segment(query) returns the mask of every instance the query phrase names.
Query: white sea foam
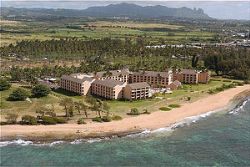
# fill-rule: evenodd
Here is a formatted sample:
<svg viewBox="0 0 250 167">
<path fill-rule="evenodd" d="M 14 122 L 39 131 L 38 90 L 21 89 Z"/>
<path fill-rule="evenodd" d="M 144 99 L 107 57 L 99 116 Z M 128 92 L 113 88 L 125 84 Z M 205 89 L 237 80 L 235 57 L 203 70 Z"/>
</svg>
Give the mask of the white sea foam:
<svg viewBox="0 0 250 167">
<path fill-rule="evenodd" d="M 156 134 L 169 132 L 173 131 L 178 128 L 184 127 L 185 126 L 189 126 L 190 124 L 197 123 L 197 121 L 198 121 L 205 118 L 218 111 L 220 110 L 214 110 L 201 115 L 188 117 L 186 118 L 182 121 L 174 124 L 168 127 L 165 127 L 153 130 L 145 129 L 142 132 L 134 134 L 130 134 L 124 137 L 132 137 L 130 138 L 139 137 L 144 137 L 152 134 Z M 52 146 L 64 143 L 75 144 L 85 143 L 83 142 L 91 143 L 100 142 L 104 140 L 108 140 L 112 138 L 116 138 L 118 136 L 113 136 L 115 137 L 98 138 L 82 139 L 77 139 L 71 142 L 61 141 L 55 141 L 51 143 L 34 143 L 31 141 L 27 141 L 20 139 L 15 140 L 11 141 L 1 141 L 0 143 L 0 147 L 2 147 L 10 145 L 18 145 L 25 146 L 29 145 L 42 146 Z M 248 99 L 242 102 L 241 105 L 238 106 L 234 109 L 229 112 L 229 114 L 237 114 L 241 111 L 244 111 L 244 108 L 247 103 L 250 102 L 250 98 L 248 98 Z"/>
<path fill-rule="evenodd" d="M 217 111 L 212 111 L 210 112 L 196 116 L 188 117 L 186 118 L 182 121 L 174 124 L 168 127 L 165 127 L 153 130 L 145 129 L 142 132 L 134 134 L 130 134 L 124 137 L 134 138 L 137 137 L 144 137 L 152 134 L 156 134 L 169 132 L 173 131 L 178 128 L 186 126 L 196 122 L 201 119 L 206 117 Z M 26 146 L 26 145 L 45 146 L 52 146 L 64 143 L 66 143 L 68 142 L 64 141 L 55 141 L 51 143 L 34 143 L 31 141 L 27 141 L 20 139 L 16 140 L 10 141 L 4 141 L 0 142 L 0 147 L 2 147 L 14 144 L 19 145 Z M 107 137 L 105 138 L 99 138 L 81 139 L 77 139 L 68 143 L 71 144 L 80 144 L 84 142 L 91 143 L 100 142 L 104 140 L 108 140 L 116 137 Z"/>
<path fill-rule="evenodd" d="M 64 143 L 66 141 L 55 141 L 51 143 L 50 142 L 49 146 L 52 146 Z"/>
<path fill-rule="evenodd" d="M 105 139 L 97 138 L 92 138 L 94 139 L 89 139 L 85 142 L 90 143 L 92 143 L 99 142 Z"/>
<path fill-rule="evenodd" d="M 69 143 L 72 144 L 79 144 L 83 142 L 85 140 L 81 139 L 77 139 Z"/>
<path fill-rule="evenodd" d="M 3 147 L 9 145 L 19 145 L 24 146 L 29 145 L 34 143 L 31 141 L 27 141 L 20 139 L 16 139 L 18 140 L 8 141 L 1 141 L 0 143 L 0 147 Z"/>
<path fill-rule="evenodd" d="M 238 113 L 243 111 L 244 113 L 245 109 L 244 108 L 247 103 L 250 102 L 250 98 L 247 99 L 241 103 L 242 104 L 238 106 L 229 112 L 229 114 L 234 114 L 232 115 L 240 114 Z"/>
</svg>

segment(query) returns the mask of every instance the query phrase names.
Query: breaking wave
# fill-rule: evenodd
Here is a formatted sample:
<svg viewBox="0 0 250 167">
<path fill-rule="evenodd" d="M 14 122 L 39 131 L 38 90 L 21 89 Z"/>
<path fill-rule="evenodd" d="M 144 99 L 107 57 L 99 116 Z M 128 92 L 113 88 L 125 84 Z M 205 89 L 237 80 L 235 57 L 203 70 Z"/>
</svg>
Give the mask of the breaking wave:
<svg viewBox="0 0 250 167">
<path fill-rule="evenodd" d="M 200 120 L 201 120 L 207 117 L 216 112 L 220 111 L 221 109 L 220 110 L 216 110 L 208 112 L 207 113 L 196 116 L 187 117 L 182 121 L 176 123 L 168 127 L 159 128 L 154 130 L 144 129 L 142 132 L 134 134 L 130 134 L 123 137 L 124 138 L 128 137 L 129 138 L 143 137 L 155 134 L 165 133 L 174 131 L 174 130 L 182 127 L 192 125 L 190 124 L 196 123 Z M 66 141 L 58 140 L 60 141 L 54 141 L 50 143 L 44 143 L 38 142 L 34 143 L 33 141 L 28 141 L 20 139 L 15 140 L 11 141 L 0 141 L 0 148 L 3 147 L 10 145 L 16 145 L 25 146 L 29 145 L 40 146 L 47 146 L 51 147 L 53 146 L 67 143 L 68 144 L 73 144 L 90 143 L 94 143 L 112 139 L 117 138 L 119 137 L 117 136 L 112 136 L 110 137 L 99 138 L 81 139 L 74 139 L 76 140 L 70 142 Z M 228 112 L 228 114 L 237 114 L 245 110 L 245 108 L 246 104 L 250 102 L 250 98 L 247 98 L 247 99 Z"/>
<path fill-rule="evenodd" d="M 235 115 L 241 113 L 239 112 L 244 112 L 245 111 L 245 107 L 248 102 L 250 102 L 250 98 L 248 98 L 245 100 L 234 108 L 234 109 L 229 112 L 228 114 L 231 114 Z"/>
</svg>

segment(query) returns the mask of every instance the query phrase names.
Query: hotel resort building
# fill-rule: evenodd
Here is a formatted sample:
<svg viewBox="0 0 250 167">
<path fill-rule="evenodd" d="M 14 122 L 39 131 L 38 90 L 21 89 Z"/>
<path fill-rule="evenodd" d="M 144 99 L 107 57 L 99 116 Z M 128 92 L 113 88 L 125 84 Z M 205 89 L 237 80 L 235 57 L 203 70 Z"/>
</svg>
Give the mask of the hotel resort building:
<svg viewBox="0 0 250 167">
<path fill-rule="evenodd" d="M 63 75 L 61 78 L 60 82 L 60 86 L 61 88 L 69 91 L 74 92 L 81 95 L 86 95 L 90 93 L 90 90 L 92 82 L 96 79 L 93 78 L 93 76 L 82 74 L 72 74 L 70 75 Z"/>
<path fill-rule="evenodd" d="M 173 79 L 172 70 L 164 72 L 149 71 L 145 71 L 135 72 L 131 73 L 129 79 L 129 83 L 146 82 L 152 87 L 155 88 L 160 88 L 158 87 L 165 88 L 166 88 L 172 83 Z"/>
<path fill-rule="evenodd" d="M 183 70 L 178 70 L 177 72 L 177 70 L 173 72 L 173 79 L 176 80 L 180 81 L 181 83 L 192 84 L 204 83 L 208 83 L 210 79 L 210 75 L 208 71 L 198 71 L 191 69 L 181 69 Z"/>
<path fill-rule="evenodd" d="M 96 79 L 100 80 L 109 79 L 117 80 L 123 82 L 128 82 L 129 78 L 129 75 L 130 73 L 128 69 L 121 69 L 123 70 L 118 70 L 104 71 L 98 72 L 94 75 Z"/>
<path fill-rule="evenodd" d="M 165 88 L 173 90 L 177 89 L 181 87 L 182 83 L 194 84 L 201 83 L 208 83 L 210 77 L 209 72 L 205 71 L 199 71 L 187 69 L 175 71 L 170 70 L 165 72 L 150 71 L 130 72 L 127 70 L 115 70 L 104 72 L 98 72 L 95 74 L 90 75 L 84 74 L 80 74 L 64 75 L 61 77 L 60 86 L 63 89 L 77 93 L 81 95 L 93 94 L 93 95 L 102 97 L 108 99 L 126 99 L 130 100 L 143 99 L 150 97 L 150 89 L 159 88 Z"/>
<path fill-rule="evenodd" d="M 119 99 L 123 98 L 123 89 L 126 85 L 126 83 L 117 80 L 109 79 L 105 79 L 103 80 L 96 80 L 92 83 L 91 88 L 91 93 L 94 95 L 106 98 L 107 99 Z"/>
<path fill-rule="evenodd" d="M 145 99 L 149 97 L 150 96 L 149 93 L 150 85 L 146 82 L 138 82 L 140 83 L 135 83 L 127 84 L 125 88 L 124 89 L 124 98 L 130 100 Z"/>
</svg>

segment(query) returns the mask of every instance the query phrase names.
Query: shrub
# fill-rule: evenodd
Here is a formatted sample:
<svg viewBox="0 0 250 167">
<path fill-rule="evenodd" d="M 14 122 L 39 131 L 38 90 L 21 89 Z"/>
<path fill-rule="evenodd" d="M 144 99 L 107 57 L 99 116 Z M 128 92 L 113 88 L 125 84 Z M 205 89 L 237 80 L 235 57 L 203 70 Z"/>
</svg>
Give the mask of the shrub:
<svg viewBox="0 0 250 167">
<path fill-rule="evenodd" d="M 32 125 L 37 125 L 37 119 L 33 116 L 27 115 L 23 115 L 25 116 L 22 116 L 21 124 Z"/>
<path fill-rule="evenodd" d="M 137 108 L 132 108 L 130 112 L 131 113 L 126 113 L 129 115 L 140 115 L 140 114 Z"/>
<path fill-rule="evenodd" d="M 7 81 L 3 79 L 0 79 L 0 91 L 8 90 L 11 86 L 11 84 Z"/>
<path fill-rule="evenodd" d="M 187 96 L 187 100 L 190 101 L 191 99 L 190 95 L 188 98 Z"/>
<path fill-rule="evenodd" d="M 6 122 L 0 122 L 0 125 L 8 125 L 8 123 Z"/>
<path fill-rule="evenodd" d="M 112 120 L 122 120 L 122 117 L 117 115 L 114 115 L 112 118 Z"/>
<path fill-rule="evenodd" d="M 111 122 L 112 120 L 112 118 L 108 116 L 103 116 L 102 119 L 103 122 Z"/>
<path fill-rule="evenodd" d="M 42 116 L 41 119 L 42 119 L 42 123 L 46 125 L 54 125 L 58 122 L 52 117 L 48 116 Z"/>
<path fill-rule="evenodd" d="M 86 121 L 85 123 L 84 118 L 79 118 L 77 122 L 79 124 L 86 124 Z"/>
<path fill-rule="evenodd" d="M 40 84 L 38 85 L 36 85 L 32 90 L 32 95 L 35 97 L 39 97 L 37 98 L 47 96 L 50 92 L 51 90 L 48 86 Z"/>
<path fill-rule="evenodd" d="M 67 122 L 65 118 L 55 117 L 53 117 L 56 122 L 56 123 L 61 124 L 66 123 Z"/>
<path fill-rule="evenodd" d="M 92 118 L 92 121 L 98 122 L 102 122 L 102 118 L 100 117 L 94 117 L 96 118 Z"/>
<path fill-rule="evenodd" d="M 162 111 L 170 111 L 172 109 L 168 107 L 160 107 L 159 109 Z"/>
<path fill-rule="evenodd" d="M 169 107 L 174 108 L 179 108 L 181 106 L 178 104 L 170 104 Z"/>
<path fill-rule="evenodd" d="M 207 92 L 210 94 L 214 94 L 215 92 L 215 91 L 211 89 Z"/>
<path fill-rule="evenodd" d="M 244 84 L 249 84 L 250 82 L 248 80 L 244 80 Z"/>
<path fill-rule="evenodd" d="M 239 86 L 243 86 L 245 84 L 241 82 L 238 82 L 237 85 Z"/>
<path fill-rule="evenodd" d="M 152 114 L 146 109 L 142 110 L 145 111 L 141 114 Z"/>
<path fill-rule="evenodd" d="M 5 118 L 8 125 L 9 124 L 15 124 L 17 121 L 18 115 L 17 114 L 9 113 L 11 114 L 7 114 Z"/>
<path fill-rule="evenodd" d="M 231 82 L 231 80 L 224 80 L 221 82 Z"/>
<path fill-rule="evenodd" d="M 18 88 L 12 92 L 9 96 L 9 100 L 14 101 L 23 101 L 28 97 L 30 96 L 29 92 L 24 89 L 20 88 Z"/>
</svg>

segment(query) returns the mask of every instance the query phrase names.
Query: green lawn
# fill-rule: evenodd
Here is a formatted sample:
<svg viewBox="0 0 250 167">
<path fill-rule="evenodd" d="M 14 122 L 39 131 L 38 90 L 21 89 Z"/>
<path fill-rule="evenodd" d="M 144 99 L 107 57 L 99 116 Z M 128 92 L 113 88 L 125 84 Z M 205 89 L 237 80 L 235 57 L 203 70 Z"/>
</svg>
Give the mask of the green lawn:
<svg viewBox="0 0 250 167">
<path fill-rule="evenodd" d="M 180 104 L 184 101 L 187 101 L 186 98 L 189 97 L 191 98 L 191 102 L 203 96 L 206 96 L 209 89 L 214 89 L 220 87 L 224 84 L 231 84 L 230 80 L 220 79 L 222 80 L 211 81 L 207 84 L 187 85 L 183 85 L 183 88 L 176 90 L 171 94 L 157 94 L 156 97 L 163 97 L 163 99 L 156 98 L 143 100 L 133 101 L 132 102 L 128 101 L 108 100 L 106 101 L 110 107 L 110 111 L 124 117 L 129 112 L 131 108 L 138 108 L 141 113 L 145 108 L 150 112 L 158 111 L 160 107 L 165 107 L 171 104 Z M 59 106 L 59 103 L 62 98 L 67 97 L 73 98 L 74 102 L 80 100 L 85 101 L 85 96 L 74 95 L 67 92 L 62 91 L 52 92 L 49 96 L 41 98 L 33 98 L 29 99 L 33 102 L 23 101 L 7 101 L 9 94 L 16 88 L 21 85 L 16 84 L 12 84 L 12 86 L 9 90 L 1 91 L 1 104 L 0 102 L 1 115 L 5 115 L 7 113 L 12 112 L 17 113 L 20 115 L 28 114 L 32 115 L 36 115 L 35 111 L 38 108 L 45 105 L 54 105 L 57 114 L 61 115 L 65 114 L 64 113 L 63 107 Z M 96 113 L 89 111 L 93 115 Z"/>
<path fill-rule="evenodd" d="M 124 113 L 125 111 L 125 113 L 129 112 L 131 108 L 137 108 L 142 111 L 143 109 L 148 107 L 160 101 L 159 99 L 148 99 L 144 100 L 140 100 L 136 101 L 129 102 L 131 101 L 119 101 L 115 100 L 111 101 L 108 101 L 109 106 L 110 105 L 112 113 L 113 112 Z"/>
</svg>

